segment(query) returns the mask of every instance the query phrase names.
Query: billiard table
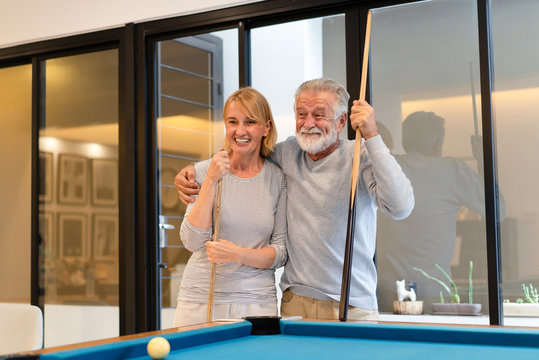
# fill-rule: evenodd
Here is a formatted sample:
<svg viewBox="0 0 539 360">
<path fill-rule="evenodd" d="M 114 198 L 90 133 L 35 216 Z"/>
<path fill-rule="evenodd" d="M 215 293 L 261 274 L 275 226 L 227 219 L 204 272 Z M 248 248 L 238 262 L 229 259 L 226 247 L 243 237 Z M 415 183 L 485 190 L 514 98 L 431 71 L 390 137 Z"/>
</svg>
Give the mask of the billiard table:
<svg viewBox="0 0 539 360">
<path fill-rule="evenodd" d="M 389 359 L 393 360 L 404 359 L 490 359 L 539 359 L 539 329 L 478 326 L 456 326 L 405 324 L 397 323 L 311 321 L 297 320 L 279 320 L 277 324 L 277 330 L 271 328 L 267 332 L 263 325 L 247 321 L 233 322 L 191 330 L 166 333 L 148 333 L 136 338 L 77 348 L 71 350 L 47 352 L 39 355 L 41 360 L 69 359 L 150 359 L 146 351 L 147 342 L 156 335 L 166 338 L 171 346 L 171 351 L 167 359 L 220 359 L 253 359 L 257 360 L 270 359 Z M 253 335 L 253 333 L 278 332 L 277 334 L 261 335 Z"/>
</svg>

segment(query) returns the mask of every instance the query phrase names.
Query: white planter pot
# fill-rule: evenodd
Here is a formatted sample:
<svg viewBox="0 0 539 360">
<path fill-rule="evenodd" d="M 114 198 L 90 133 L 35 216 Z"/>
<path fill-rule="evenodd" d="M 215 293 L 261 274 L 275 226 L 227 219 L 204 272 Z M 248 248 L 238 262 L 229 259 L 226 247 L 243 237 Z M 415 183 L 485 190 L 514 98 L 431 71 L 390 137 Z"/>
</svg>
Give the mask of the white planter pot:
<svg viewBox="0 0 539 360">
<path fill-rule="evenodd" d="M 503 311 L 505 316 L 513 316 L 534 317 L 539 317 L 539 304 L 533 303 L 503 303 Z"/>
<path fill-rule="evenodd" d="M 452 303 L 432 303 L 432 315 L 449 315 L 472 316 L 476 316 L 481 315 L 481 304 L 470 304 L 462 303 L 458 304 Z"/>
</svg>

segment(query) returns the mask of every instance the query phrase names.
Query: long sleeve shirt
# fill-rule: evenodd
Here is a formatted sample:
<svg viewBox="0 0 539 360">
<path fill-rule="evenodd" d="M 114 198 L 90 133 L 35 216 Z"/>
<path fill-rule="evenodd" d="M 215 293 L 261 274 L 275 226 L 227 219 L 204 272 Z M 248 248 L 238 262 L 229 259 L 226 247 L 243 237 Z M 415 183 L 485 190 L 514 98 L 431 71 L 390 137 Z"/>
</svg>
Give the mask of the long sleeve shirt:
<svg viewBox="0 0 539 360">
<path fill-rule="evenodd" d="M 285 142 L 277 144 L 272 160 L 279 164 L 287 178 L 288 192 L 287 218 L 289 235 L 287 245 L 289 259 L 285 267 L 280 286 L 283 291 L 289 288 L 296 294 L 324 300 L 339 301 L 340 297 L 350 195 L 354 141 L 341 140 L 337 148 L 329 155 L 315 162 L 299 146 L 295 137 L 290 137 Z M 377 309 L 376 287 L 377 283 L 376 267 L 373 260 L 376 240 L 376 213 L 378 209 L 395 219 L 402 219 L 409 215 L 414 205 L 413 191 L 410 182 L 380 137 L 376 136 L 364 142 L 361 152 L 361 161 L 356 213 L 353 260 L 349 305 L 367 309 Z"/>
<path fill-rule="evenodd" d="M 273 247 L 276 253 L 274 262 L 269 269 L 261 269 L 237 263 L 216 264 L 215 303 L 220 304 L 246 303 L 255 304 L 276 302 L 276 294 L 274 269 L 283 266 L 287 259 L 286 242 L 287 235 L 286 212 L 286 179 L 279 167 L 269 161 L 265 161 L 262 170 L 253 178 L 240 178 L 228 173 L 222 178 L 222 189 L 220 215 L 220 228 L 219 237 L 232 242 L 239 246 L 251 248 Z M 210 267 L 205 248 L 205 242 L 210 240 L 214 229 L 200 229 L 189 223 L 187 217 L 195 203 L 191 203 L 188 207 L 180 229 L 181 239 L 185 247 L 193 253 L 185 268 L 177 300 L 206 303 L 208 296 Z M 195 164 L 196 181 L 202 185 L 212 159 Z"/>
</svg>

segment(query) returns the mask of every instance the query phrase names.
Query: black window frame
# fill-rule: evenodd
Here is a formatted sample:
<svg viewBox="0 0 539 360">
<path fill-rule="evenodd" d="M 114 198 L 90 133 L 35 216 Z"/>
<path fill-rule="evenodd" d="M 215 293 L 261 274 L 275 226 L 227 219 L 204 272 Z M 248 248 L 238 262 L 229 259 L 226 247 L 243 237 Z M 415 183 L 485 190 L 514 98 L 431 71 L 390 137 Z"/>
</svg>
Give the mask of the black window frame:
<svg viewBox="0 0 539 360">
<path fill-rule="evenodd" d="M 125 177 L 135 179 L 135 166 L 133 153 L 135 148 L 134 99 L 134 85 L 135 81 L 134 64 L 134 24 L 128 24 L 123 27 L 16 46 L 0 50 L 0 67 L 7 67 L 22 64 L 32 64 L 32 155 L 31 240 L 31 284 L 30 299 L 32 304 L 39 306 L 39 272 L 38 243 L 39 204 L 38 197 L 39 171 L 39 152 L 38 145 L 40 120 L 42 109 L 40 102 L 42 95 L 41 72 L 40 65 L 43 60 L 109 49 L 118 49 L 119 63 L 119 117 L 118 121 L 119 131 L 119 147 L 118 151 L 119 173 Z M 119 289 L 120 325 L 119 334 L 126 334 L 136 332 L 136 307 L 138 302 L 133 295 L 137 288 L 136 277 L 126 274 L 134 274 L 136 269 L 136 250 L 132 243 L 133 239 L 137 239 L 136 234 L 131 225 L 136 221 L 133 210 L 136 206 L 136 199 L 133 195 L 136 182 L 124 182 L 119 188 L 119 256 L 120 276 Z"/>
<path fill-rule="evenodd" d="M 159 306 L 156 284 L 158 280 L 157 263 L 157 217 L 155 200 L 156 178 L 148 175 L 155 172 L 155 131 L 152 126 L 153 113 L 152 44 L 159 40 L 233 28 L 238 28 L 239 54 L 239 86 L 251 85 L 250 42 L 250 30 L 257 27 L 341 13 L 346 14 L 346 60 L 347 86 L 352 99 L 359 97 L 359 88 L 366 18 L 369 9 L 418 2 L 418 0 L 273 0 L 259 2 L 189 15 L 129 24 L 117 28 L 37 42 L 0 49 L 0 68 L 22 64 L 32 64 L 32 169 L 32 256 L 31 302 L 37 305 L 38 271 L 37 237 L 38 229 L 38 134 L 40 103 L 39 62 L 43 59 L 113 47 L 119 49 L 119 171 L 122 184 L 119 188 L 120 254 L 120 335 L 159 329 Z M 478 20 L 484 165 L 488 279 L 490 318 L 490 325 L 503 325 L 503 316 L 501 282 L 500 221 L 497 197 L 497 174 L 495 134 L 491 95 L 493 71 L 491 57 L 490 0 L 477 0 Z M 348 125 L 348 138 L 353 138 L 355 133 Z M 367 101 L 371 95 L 367 89 Z"/>
</svg>

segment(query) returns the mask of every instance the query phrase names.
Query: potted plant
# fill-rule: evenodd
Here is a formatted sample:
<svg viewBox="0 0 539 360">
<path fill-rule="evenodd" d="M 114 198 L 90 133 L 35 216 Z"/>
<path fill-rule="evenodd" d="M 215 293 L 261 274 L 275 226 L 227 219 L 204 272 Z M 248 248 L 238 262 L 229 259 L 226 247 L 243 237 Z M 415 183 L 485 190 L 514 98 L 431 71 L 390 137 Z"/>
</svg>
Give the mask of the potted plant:
<svg viewBox="0 0 539 360">
<path fill-rule="evenodd" d="M 516 302 L 512 302 L 508 299 L 504 299 L 503 307 L 504 315 L 511 316 L 532 316 L 536 317 L 539 316 L 539 295 L 537 289 L 531 284 L 527 285 L 522 283 L 523 298 L 517 298 Z"/>
<path fill-rule="evenodd" d="M 450 286 L 449 286 L 441 280 L 426 273 L 424 270 L 414 267 L 414 270 L 421 272 L 426 277 L 439 283 L 446 291 L 450 295 L 451 303 L 445 303 L 443 293 L 444 292 L 440 291 L 440 303 L 432 303 L 432 314 L 437 315 L 481 315 L 481 304 L 473 304 L 473 283 L 472 278 L 473 266 L 473 262 L 470 260 L 469 271 L 469 279 L 468 284 L 469 288 L 468 295 L 468 303 L 461 303 L 456 284 L 442 267 L 435 263 L 436 268 L 446 277 L 449 282 Z"/>
</svg>

